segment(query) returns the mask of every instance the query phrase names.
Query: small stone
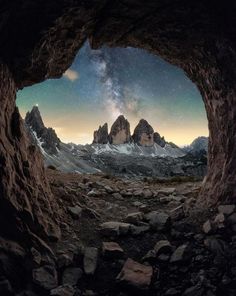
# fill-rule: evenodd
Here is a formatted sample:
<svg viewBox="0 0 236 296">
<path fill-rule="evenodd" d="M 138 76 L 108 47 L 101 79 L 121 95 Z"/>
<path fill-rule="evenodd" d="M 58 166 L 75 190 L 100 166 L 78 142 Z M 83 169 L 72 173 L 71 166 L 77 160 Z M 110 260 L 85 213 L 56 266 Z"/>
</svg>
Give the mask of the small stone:
<svg viewBox="0 0 236 296">
<path fill-rule="evenodd" d="M 170 260 L 171 263 L 178 263 L 184 261 L 186 261 L 189 257 L 189 250 L 188 245 L 184 244 L 180 246 L 174 251 L 174 252 L 171 257 Z"/>
<path fill-rule="evenodd" d="M 33 278 L 33 282 L 46 290 L 50 290 L 57 287 L 58 283 L 57 273 L 55 267 L 50 265 L 46 265 L 36 269 L 33 269 L 32 274 Z"/>
<path fill-rule="evenodd" d="M 59 268 L 66 267 L 72 264 L 74 255 L 73 254 L 72 252 L 67 254 L 64 253 L 59 255 L 57 261 L 58 266 Z"/>
<path fill-rule="evenodd" d="M 159 241 L 158 241 L 154 247 L 154 252 L 155 250 L 157 256 L 158 255 L 161 253 L 170 253 L 172 249 L 172 247 L 169 241 L 167 240 L 161 240 Z"/>
<path fill-rule="evenodd" d="M 61 285 L 63 286 L 58 286 L 58 287 L 50 291 L 50 295 L 53 296 L 74 296 L 76 291 L 72 286 L 68 285 Z"/>
<path fill-rule="evenodd" d="M 40 265 L 42 257 L 41 256 L 40 252 L 36 250 L 36 249 L 32 247 L 31 249 L 31 253 L 33 258 L 33 262 L 38 265 Z"/>
<path fill-rule="evenodd" d="M 70 268 L 66 268 L 63 273 L 62 280 L 63 285 L 68 285 L 73 286 L 77 284 L 78 280 L 82 277 L 83 271 L 79 268 L 72 267 Z"/>
<path fill-rule="evenodd" d="M 94 274 L 97 267 L 98 253 L 98 249 L 94 247 L 88 247 L 86 248 L 85 249 L 84 258 L 83 262 L 84 268 L 85 273 L 88 275 L 92 275 Z"/>
<path fill-rule="evenodd" d="M 220 214 L 217 214 L 214 220 L 214 225 L 219 229 L 224 228 L 225 226 L 225 215 L 222 213 L 218 213 Z"/>
<path fill-rule="evenodd" d="M 152 229 L 158 231 L 162 231 L 166 229 L 170 224 L 170 219 L 169 215 L 163 212 L 154 211 L 149 213 L 145 215 L 145 217 L 149 223 Z"/>
<path fill-rule="evenodd" d="M 68 211 L 74 220 L 75 219 L 79 219 L 81 216 L 82 212 L 82 208 L 77 205 L 74 207 L 68 207 Z"/>
<path fill-rule="evenodd" d="M 144 219 L 142 218 L 144 217 L 142 212 L 134 212 L 136 213 L 131 213 L 126 216 L 125 221 L 125 222 L 135 224 L 137 224 Z"/>
<path fill-rule="evenodd" d="M 117 277 L 118 281 L 128 285 L 128 286 L 140 289 L 148 289 L 151 283 L 152 276 L 153 274 L 153 270 L 151 266 L 146 266 L 139 263 L 129 258 L 125 263 L 120 273 Z"/>
<path fill-rule="evenodd" d="M 143 189 L 143 197 L 146 198 L 151 198 L 153 196 L 153 192 L 149 189 L 145 189 L 144 191 Z"/>
<path fill-rule="evenodd" d="M 204 296 L 204 290 L 201 286 L 197 285 L 195 286 L 193 286 L 185 290 L 185 293 L 184 291 L 183 296 Z"/>
<path fill-rule="evenodd" d="M 102 250 L 104 257 L 113 259 L 116 258 L 122 258 L 124 255 L 124 250 L 122 249 L 118 243 L 114 242 L 103 242 L 102 245 Z"/>
<path fill-rule="evenodd" d="M 120 193 L 113 193 L 112 195 L 115 199 L 119 200 L 123 200 L 124 199 Z"/>
<path fill-rule="evenodd" d="M 180 295 L 180 291 L 175 289 L 176 288 L 171 288 L 167 290 L 165 294 L 167 296 L 179 296 Z"/>
<path fill-rule="evenodd" d="M 232 205 L 220 205 L 218 208 L 218 212 L 223 214 L 228 215 L 232 214 L 236 209 L 236 205 L 230 204 Z"/>
<path fill-rule="evenodd" d="M 165 197 L 160 197 L 160 203 L 165 204 L 166 204 L 172 201 L 172 197 L 170 196 L 163 196 Z"/>
</svg>

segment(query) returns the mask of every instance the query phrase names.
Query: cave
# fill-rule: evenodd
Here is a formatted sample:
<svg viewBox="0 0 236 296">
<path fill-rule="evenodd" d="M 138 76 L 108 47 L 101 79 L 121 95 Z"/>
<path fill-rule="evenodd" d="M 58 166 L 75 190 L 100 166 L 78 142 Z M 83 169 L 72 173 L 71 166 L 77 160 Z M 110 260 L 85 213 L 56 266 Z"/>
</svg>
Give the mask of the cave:
<svg viewBox="0 0 236 296">
<path fill-rule="evenodd" d="M 0 50 L 1 62 L 0 99 L 1 97 L 0 126 L 0 200 L 1 222 L 0 231 L 2 236 L 19 241 L 24 245 L 26 240 L 41 242 L 41 238 L 56 241 L 60 236 L 60 230 L 58 226 L 57 206 L 46 179 L 41 156 L 29 142 L 24 130 L 21 118 L 15 104 L 17 90 L 43 81 L 49 78 L 59 78 L 68 69 L 81 46 L 88 38 L 92 48 L 98 48 L 103 45 L 125 47 L 139 47 L 158 55 L 167 61 L 183 69 L 188 77 L 196 84 L 202 95 L 206 110 L 209 126 L 209 132 L 208 173 L 203 183 L 198 203 L 199 207 L 213 206 L 222 203 L 235 203 L 236 193 L 236 85 L 236 3 L 232 1 L 196 1 L 176 0 L 144 1 L 140 0 L 106 1 L 91 0 L 87 1 L 54 0 L 48 1 L 22 1 L 18 0 L 13 2 L 1 1 L 1 20 L 0 30 L 1 46 Z"/>
</svg>

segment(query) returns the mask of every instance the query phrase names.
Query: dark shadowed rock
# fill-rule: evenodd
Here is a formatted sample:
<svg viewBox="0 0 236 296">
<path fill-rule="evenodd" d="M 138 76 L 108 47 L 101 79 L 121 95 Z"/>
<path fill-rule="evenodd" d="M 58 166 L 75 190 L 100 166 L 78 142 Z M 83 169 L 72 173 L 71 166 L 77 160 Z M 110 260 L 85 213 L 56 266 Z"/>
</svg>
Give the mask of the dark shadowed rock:
<svg viewBox="0 0 236 296">
<path fill-rule="evenodd" d="M 153 137 L 154 142 L 159 145 L 159 146 L 164 147 L 166 143 L 165 138 L 160 136 L 161 135 L 157 132 L 154 132 Z"/>
<path fill-rule="evenodd" d="M 154 142 L 154 131 L 150 124 L 145 120 L 143 119 L 141 119 L 136 127 L 135 126 L 134 132 L 132 136 L 133 141 L 139 145 L 144 146 L 153 146 Z"/>
<path fill-rule="evenodd" d="M 76 291 L 75 288 L 69 285 L 61 285 L 63 286 L 58 286 L 58 287 L 50 291 L 50 296 L 74 296 Z"/>
<path fill-rule="evenodd" d="M 95 272 L 97 267 L 98 253 L 98 249 L 94 247 L 87 247 L 85 250 L 83 264 L 85 273 L 88 275 L 93 275 Z"/>
<path fill-rule="evenodd" d="M 56 287 L 57 287 L 58 283 L 57 273 L 55 268 L 56 267 L 47 265 L 33 270 L 33 282 L 42 288 L 43 288 L 46 290 L 50 290 Z"/>
<path fill-rule="evenodd" d="M 66 268 L 63 273 L 62 280 L 63 285 L 69 285 L 73 286 L 77 284 L 78 280 L 82 277 L 83 271 L 79 268 L 73 267 L 69 267 L 71 268 Z"/>
<path fill-rule="evenodd" d="M 122 258 L 124 255 L 124 251 L 120 246 L 118 243 L 114 242 L 103 242 L 102 244 L 102 248 L 103 256 L 110 259 Z"/>
<path fill-rule="evenodd" d="M 130 130 L 130 125 L 127 119 L 122 115 L 120 115 L 113 124 L 109 135 L 109 142 L 112 144 L 120 144 L 129 143 L 131 139 Z"/>
<path fill-rule="evenodd" d="M 95 131 L 94 130 L 94 135 L 93 144 L 107 144 L 108 142 L 108 126 L 106 122 L 103 126 L 99 126 L 99 129 Z"/>
</svg>

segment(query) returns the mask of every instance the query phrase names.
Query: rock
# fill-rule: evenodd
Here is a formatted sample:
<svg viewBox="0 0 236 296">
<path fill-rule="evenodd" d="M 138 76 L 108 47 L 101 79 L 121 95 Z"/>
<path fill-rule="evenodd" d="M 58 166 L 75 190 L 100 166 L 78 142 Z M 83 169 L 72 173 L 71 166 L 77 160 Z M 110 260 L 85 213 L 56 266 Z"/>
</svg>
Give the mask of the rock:
<svg viewBox="0 0 236 296">
<path fill-rule="evenodd" d="M 146 220 L 148 221 L 152 229 L 158 231 L 162 231 L 169 227 L 170 223 L 170 219 L 169 215 L 163 212 L 153 211 L 145 215 Z"/>
<path fill-rule="evenodd" d="M 171 288 L 167 290 L 165 294 L 165 296 L 179 296 L 180 295 L 180 291 L 174 288 Z"/>
<path fill-rule="evenodd" d="M 113 193 L 112 195 L 115 199 L 119 200 L 123 200 L 124 199 L 121 194 L 116 192 L 117 193 Z"/>
<path fill-rule="evenodd" d="M 207 294 L 204 294 L 204 290 L 201 286 L 197 285 L 195 286 L 193 286 L 185 290 L 185 293 L 184 291 L 183 296 L 203 296 Z"/>
<path fill-rule="evenodd" d="M 164 197 L 160 197 L 159 201 L 161 202 L 159 203 L 165 204 L 170 203 L 172 200 L 172 196 L 162 196 Z"/>
<path fill-rule="evenodd" d="M 150 229 L 150 228 L 149 224 L 145 223 L 141 223 L 143 224 L 138 226 L 132 225 L 130 227 L 130 231 L 132 235 L 136 236 L 141 235 L 149 231 Z"/>
<path fill-rule="evenodd" d="M 33 278 L 33 282 L 37 285 L 46 290 L 50 290 L 57 287 L 58 283 L 57 273 L 55 267 L 50 265 L 46 265 L 36 269 L 33 269 L 32 274 Z"/>
<path fill-rule="evenodd" d="M 226 216 L 222 213 L 218 213 L 220 214 L 217 214 L 215 218 L 213 224 L 214 222 L 215 228 L 216 226 L 219 230 L 220 229 L 225 227 L 225 220 L 226 222 L 225 217 Z"/>
<path fill-rule="evenodd" d="M 171 257 L 170 260 L 171 263 L 177 263 L 185 261 L 188 259 L 189 259 L 190 255 L 189 248 L 187 244 L 182 244 L 184 245 L 179 246 L 174 252 Z"/>
<path fill-rule="evenodd" d="M 37 143 L 37 139 L 35 137 L 34 133 L 36 133 L 38 139 L 40 139 L 42 143 L 42 148 L 46 150 L 46 152 L 52 155 L 54 155 L 58 153 L 58 149 L 60 149 L 61 142 L 56 133 L 52 128 L 46 128 L 42 120 L 42 118 L 39 110 L 37 106 L 34 106 L 31 111 L 32 112 L 27 112 L 25 119 L 25 123 L 29 131 L 33 141 Z"/>
<path fill-rule="evenodd" d="M 31 253 L 32 255 L 33 261 L 36 265 L 40 265 L 42 257 L 41 256 L 40 252 L 36 250 L 36 249 L 32 247 L 31 249 Z"/>
<path fill-rule="evenodd" d="M 102 195 L 102 193 L 97 189 L 94 189 L 90 190 L 87 194 L 88 197 L 97 197 Z"/>
<path fill-rule="evenodd" d="M 228 215 L 232 214 L 236 209 L 236 205 L 230 204 L 232 205 L 220 205 L 218 208 L 218 212 L 223 214 Z"/>
<path fill-rule="evenodd" d="M 153 140 L 154 135 L 154 131 L 153 129 L 147 121 L 143 119 L 141 119 L 136 127 L 135 126 L 134 132 L 132 137 L 134 142 L 141 146 L 153 146 L 154 144 L 154 138 Z"/>
<path fill-rule="evenodd" d="M 61 285 L 63 286 L 58 286 L 58 287 L 50 291 L 50 295 L 53 296 L 74 296 L 76 292 L 75 288 L 71 287 L 73 286 L 67 285 Z"/>
<path fill-rule="evenodd" d="M 165 187 L 167 188 L 162 188 L 157 191 L 159 195 L 160 194 L 167 195 L 173 194 L 176 190 L 176 188 L 170 187 Z"/>
<path fill-rule="evenodd" d="M 106 122 L 103 126 L 99 126 L 98 130 L 94 131 L 94 135 L 93 144 L 107 144 L 108 142 L 108 125 Z"/>
<path fill-rule="evenodd" d="M 157 256 L 158 255 L 161 253 L 170 253 L 172 251 L 172 247 L 169 241 L 167 240 L 161 240 L 159 241 L 158 241 L 154 247 L 154 250 Z"/>
<path fill-rule="evenodd" d="M 106 185 L 105 187 L 104 185 L 104 189 L 105 189 L 107 193 L 113 193 L 114 191 L 110 186 Z"/>
<path fill-rule="evenodd" d="M 62 277 L 62 281 L 63 285 L 68 285 L 73 286 L 77 284 L 78 280 L 82 277 L 83 271 L 79 268 L 73 267 L 69 267 L 71 268 L 66 268 L 63 273 Z"/>
<path fill-rule="evenodd" d="M 159 146 L 164 147 L 166 143 L 165 138 L 160 136 L 161 135 L 157 132 L 154 132 L 153 137 L 154 142 L 159 145 Z"/>
<path fill-rule="evenodd" d="M 207 220 L 203 225 L 203 230 L 205 234 L 209 234 L 213 232 L 214 232 L 214 228 L 212 222 L 209 220 Z"/>
<path fill-rule="evenodd" d="M 170 216 L 171 220 L 176 221 L 184 218 L 185 217 L 184 208 L 183 210 L 183 205 L 181 205 L 175 208 L 176 209 L 171 210 L 169 214 L 170 214 Z"/>
<path fill-rule="evenodd" d="M 66 254 L 67 253 L 63 253 L 58 256 L 57 263 L 59 268 L 66 267 L 72 264 L 74 255 L 71 251 L 70 253 Z"/>
<path fill-rule="evenodd" d="M 229 247 L 226 242 L 220 239 L 214 237 L 210 237 L 204 240 L 204 245 L 210 250 L 217 255 L 222 256 L 223 256 L 228 253 Z"/>
<path fill-rule="evenodd" d="M 118 243 L 114 242 L 103 242 L 102 244 L 102 248 L 103 256 L 107 258 L 112 259 L 122 258 L 124 255 L 124 251 L 120 246 Z"/>
<path fill-rule="evenodd" d="M 86 248 L 85 249 L 84 258 L 83 262 L 84 268 L 85 273 L 88 275 L 92 275 L 94 274 L 97 267 L 98 253 L 98 249 L 94 247 L 88 247 Z"/>
<path fill-rule="evenodd" d="M 146 266 L 139 263 L 129 258 L 125 263 L 120 273 L 117 277 L 117 279 L 120 283 L 125 284 L 128 286 L 140 289 L 148 289 L 151 283 L 152 276 L 153 274 L 153 270 L 151 266 Z"/>
<path fill-rule="evenodd" d="M 113 124 L 109 135 L 109 142 L 112 144 L 123 144 L 128 143 L 131 141 L 130 130 L 130 125 L 123 115 L 120 115 Z"/>
<path fill-rule="evenodd" d="M 101 234 L 105 236 L 117 236 L 124 235 L 128 233 L 130 229 L 130 225 L 129 223 L 117 222 L 109 221 L 111 222 L 106 222 L 101 224 L 100 227 Z"/>
<path fill-rule="evenodd" d="M 149 189 L 145 189 L 144 191 L 143 189 L 143 197 L 146 198 L 151 198 L 153 196 L 153 192 Z"/>
<path fill-rule="evenodd" d="M 125 221 L 125 222 L 133 224 L 137 224 L 141 221 L 143 220 L 144 216 L 142 212 L 134 212 L 136 213 L 131 213 L 126 216 Z"/>
<path fill-rule="evenodd" d="M 68 211 L 74 220 L 75 219 L 79 219 L 81 217 L 82 213 L 82 208 L 77 205 L 74 207 L 68 207 Z"/>
</svg>

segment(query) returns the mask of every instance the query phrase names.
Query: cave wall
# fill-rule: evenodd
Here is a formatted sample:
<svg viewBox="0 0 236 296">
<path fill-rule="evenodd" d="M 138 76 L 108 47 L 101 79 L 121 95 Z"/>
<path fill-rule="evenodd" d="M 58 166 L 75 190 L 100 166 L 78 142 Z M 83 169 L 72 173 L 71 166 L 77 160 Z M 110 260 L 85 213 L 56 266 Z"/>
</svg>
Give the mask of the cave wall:
<svg viewBox="0 0 236 296">
<path fill-rule="evenodd" d="M 22 121 L 15 106 L 16 90 L 52 78 L 59 78 L 71 64 L 77 52 L 87 38 L 94 49 L 103 45 L 112 46 L 129 46 L 143 48 L 182 68 L 190 78 L 195 82 L 202 94 L 208 116 L 210 133 L 208 174 L 201 193 L 201 203 L 215 204 L 220 202 L 236 201 L 236 156 L 235 152 L 236 134 L 235 120 L 236 106 L 235 102 L 236 36 L 236 3 L 232 1 L 216 1 L 158 0 L 124 0 L 120 1 L 94 0 L 81 1 L 71 0 L 45 0 L 37 1 L 25 0 L 7 1 L 1 0 L 0 5 L 0 35 L 1 45 L 0 49 L 1 67 L 0 98 L 1 102 L 0 123 L 0 189 L 1 217 L 8 217 L 14 235 L 14 224 L 20 229 L 27 229 L 54 237 L 58 236 L 57 224 L 50 217 L 56 206 L 45 178 L 42 161 L 38 152 L 29 144 L 22 125 Z"/>
</svg>

